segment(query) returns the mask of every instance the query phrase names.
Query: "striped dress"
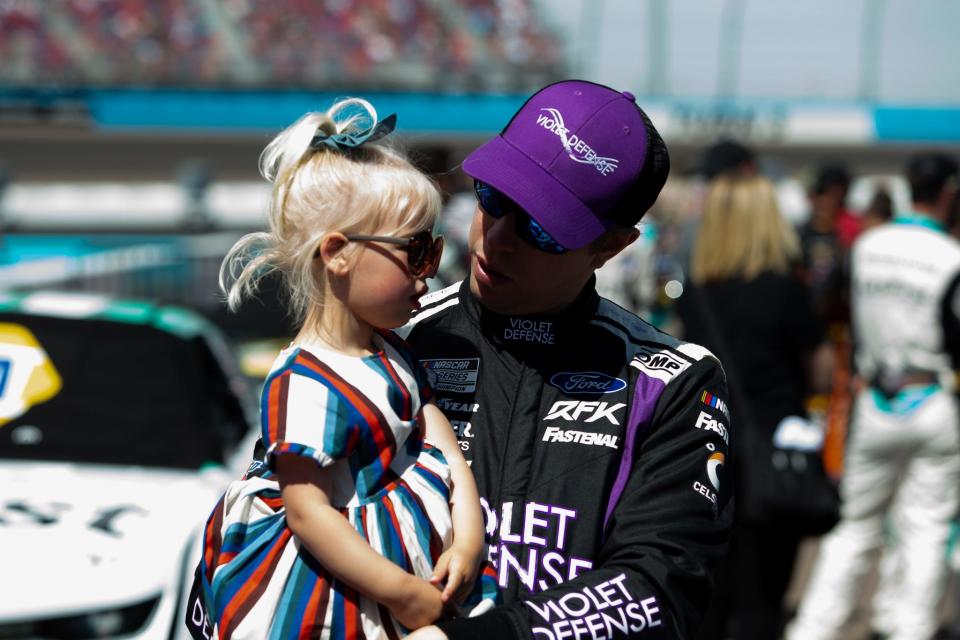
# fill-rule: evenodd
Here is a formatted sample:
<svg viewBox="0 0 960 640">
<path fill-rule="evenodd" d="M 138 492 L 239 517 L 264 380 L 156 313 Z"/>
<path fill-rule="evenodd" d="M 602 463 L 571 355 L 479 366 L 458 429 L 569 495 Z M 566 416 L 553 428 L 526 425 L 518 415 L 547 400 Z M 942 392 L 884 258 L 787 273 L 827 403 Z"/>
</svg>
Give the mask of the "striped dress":
<svg viewBox="0 0 960 640">
<path fill-rule="evenodd" d="M 397 638 L 406 631 L 383 606 L 364 597 L 328 573 L 289 530 L 275 469 L 277 454 L 307 455 L 334 474 L 331 501 L 374 550 L 418 577 L 429 578 L 437 558 L 453 541 L 449 505 L 450 471 L 441 452 L 424 440 L 417 416 L 431 394 L 426 374 L 407 345 L 392 333 L 376 334 L 381 351 L 365 357 L 348 356 L 316 344 L 291 345 L 280 353 L 264 384 L 261 401 L 262 438 L 267 451 L 263 461 L 255 461 L 243 480 L 232 483 L 214 510 L 205 526 L 201 566 L 204 595 L 209 616 L 220 638 Z M 499 597 L 489 565 L 475 588 L 471 601 Z"/>
</svg>

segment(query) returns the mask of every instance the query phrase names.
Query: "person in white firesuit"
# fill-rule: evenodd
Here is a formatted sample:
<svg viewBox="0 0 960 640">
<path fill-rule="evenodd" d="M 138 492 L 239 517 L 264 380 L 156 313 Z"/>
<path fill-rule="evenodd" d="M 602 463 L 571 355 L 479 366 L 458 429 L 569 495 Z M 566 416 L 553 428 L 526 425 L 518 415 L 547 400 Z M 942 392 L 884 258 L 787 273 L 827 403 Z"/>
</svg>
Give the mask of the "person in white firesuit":
<svg viewBox="0 0 960 640">
<path fill-rule="evenodd" d="M 814 640 L 838 637 L 860 598 L 874 552 L 884 544 L 887 530 L 895 531 L 899 571 L 882 571 L 882 576 L 900 575 L 897 583 L 880 585 L 884 603 L 896 602 L 896 611 L 881 611 L 875 600 L 874 625 L 876 634 L 892 639 L 930 639 L 937 629 L 937 606 L 943 592 L 948 569 L 945 559 L 950 520 L 956 515 L 960 496 L 960 422 L 954 385 L 960 306 L 957 290 L 960 271 L 960 243 L 947 233 L 945 224 L 957 186 L 958 165 L 952 158 L 928 152 L 911 158 L 906 168 L 913 201 L 912 210 L 864 233 L 854 244 L 852 254 L 852 324 L 856 368 L 863 383 L 856 397 L 841 484 L 842 521 L 821 541 L 820 551 L 797 616 L 787 631 L 787 640 Z"/>
</svg>

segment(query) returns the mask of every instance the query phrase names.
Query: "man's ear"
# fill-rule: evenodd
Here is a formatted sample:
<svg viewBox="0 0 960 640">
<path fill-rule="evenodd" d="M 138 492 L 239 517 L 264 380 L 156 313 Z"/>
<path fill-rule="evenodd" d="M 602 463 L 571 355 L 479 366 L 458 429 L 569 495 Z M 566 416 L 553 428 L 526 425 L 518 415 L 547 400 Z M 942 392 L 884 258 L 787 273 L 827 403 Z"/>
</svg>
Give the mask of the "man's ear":
<svg viewBox="0 0 960 640">
<path fill-rule="evenodd" d="M 591 266 L 595 269 L 599 269 L 608 261 L 614 257 L 639 238 L 640 232 L 635 226 L 630 228 L 606 233 L 597 240 L 592 250 L 592 257 Z"/>
<path fill-rule="evenodd" d="M 350 242 L 343 233 L 336 232 L 324 234 L 315 252 L 315 259 L 321 260 L 323 267 L 333 275 L 341 276 L 346 275 L 349 270 L 349 264 L 345 255 L 345 249 Z"/>
</svg>

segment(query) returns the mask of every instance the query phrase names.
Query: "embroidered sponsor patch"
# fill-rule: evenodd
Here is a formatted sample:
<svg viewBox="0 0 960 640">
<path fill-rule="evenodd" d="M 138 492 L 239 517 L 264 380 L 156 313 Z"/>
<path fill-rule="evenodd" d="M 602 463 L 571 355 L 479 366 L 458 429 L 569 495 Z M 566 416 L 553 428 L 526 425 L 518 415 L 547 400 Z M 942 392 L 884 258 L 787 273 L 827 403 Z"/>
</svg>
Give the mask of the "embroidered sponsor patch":
<svg viewBox="0 0 960 640">
<path fill-rule="evenodd" d="M 630 364 L 650 377 L 655 378 L 667 383 L 691 366 L 689 362 L 667 349 L 660 349 L 650 346 L 640 346 Z"/>
<path fill-rule="evenodd" d="M 613 393 L 624 389 L 627 385 L 626 381 L 600 372 L 585 371 L 581 372 L 560 372 L 553 375 L 548 383 L 568 395 L 589 395 Z"/>
<path fill-rule="evenodd" d="M 618 445 L 618 437 L 610 434 L 606 434 L 553 427 L 548 427 L 545 431 L 542 440 L 545 442 L 552 442 L 573 443 L 591 446 L 602 446 L 616 449 Z"/>
<path fill-rule="evenodd" d="M 730 420 L 730 416 L 728 408 L 724 401 L 718 397 L 704 390 L 701 394 L 700 399 L 702 403 L 721 411 L 728 421 Z"/>
<path fill-rule="evenodd" d="M 699 415 L 694 426 L 699 429 L 713 432 L 721 436 L 725 444 L 729 445 L 729 433 L 725 424 L 704 411 L 700 411 Z"/>
<path fill-rule="evenodd" d="M 556 401 L 546 415 L 544 421 L 559 419 L 572 422 L 581 421 L 585 423 L 589 423 L 604 419 L 615 425 L 620 425 L 615 412 L 626 407 L 626 403 L 612 403 L 592 401 L 577 401 Z"/>
<path fill-rule="evenodd" d="M 431 386 L 437 391 L 447 391 L 459 393 L 475 393 L 480 361 L 479 358 L 463 358 L 461 359 L 429 359 L 420 361 L 428 373 Z"/>
</svg>

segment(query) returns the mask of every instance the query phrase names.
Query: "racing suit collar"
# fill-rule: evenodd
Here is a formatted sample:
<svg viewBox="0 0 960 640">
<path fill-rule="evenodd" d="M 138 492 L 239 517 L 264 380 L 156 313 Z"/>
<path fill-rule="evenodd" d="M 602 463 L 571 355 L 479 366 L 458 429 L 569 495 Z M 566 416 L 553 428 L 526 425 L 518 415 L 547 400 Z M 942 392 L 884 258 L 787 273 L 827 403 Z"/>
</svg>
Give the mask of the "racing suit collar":
<svg viewBox="0 0 960 640">
<path fill-rule="evenodd" d="M 506 315 L 498 314 L 483 306 L 470 290 L 469 280 L 464 280 L 460 290 L 460 299 L 468 318 L 496 345 L 507 349 L 532 350 L 536 351 L 553 349 L 557 344 L 564 344 L 575 339 L 583 324 L 587 322 L 594 316 L 599 303 L 599 296 L 595 290 L 596 277 L 592 276 L 571 305 L 559 313 L 546 314 Z"/>
</svg>

